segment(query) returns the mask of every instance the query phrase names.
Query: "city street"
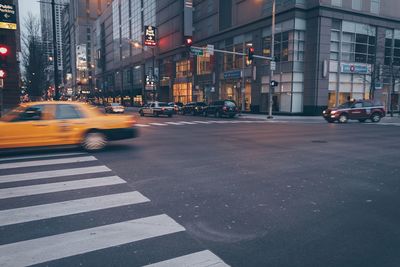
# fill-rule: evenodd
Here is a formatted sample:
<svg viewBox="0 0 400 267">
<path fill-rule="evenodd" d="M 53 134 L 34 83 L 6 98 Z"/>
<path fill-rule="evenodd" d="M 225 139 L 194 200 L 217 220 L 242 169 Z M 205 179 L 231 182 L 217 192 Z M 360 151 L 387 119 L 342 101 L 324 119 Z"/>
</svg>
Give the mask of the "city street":
<svg viewBox="0 0 400 267">
<path fill-rule="evenodd" d="M 151 266 L 275 266 L 283 267 L 308 266 L 396 267 L 400 261 L 400 212 L 398 206 L 400 202 L 400 147 L 399 143 L 400 119 L 395 117 L 394 123 L 366 123 L 328 124 L 320 117 L 295 119 L 278 118 L 268 121 L 249 116 L 231 119 L 225 118 L 181 116 L 165 117 L 139 117 L 135 112 L 141 137 L 112 143 L 102 152 L 90 154 L 77 149 L 62 149 L 0 155 L 0 266 L 22 266 L 36 264 L 43 266 Z"/>
</svg>

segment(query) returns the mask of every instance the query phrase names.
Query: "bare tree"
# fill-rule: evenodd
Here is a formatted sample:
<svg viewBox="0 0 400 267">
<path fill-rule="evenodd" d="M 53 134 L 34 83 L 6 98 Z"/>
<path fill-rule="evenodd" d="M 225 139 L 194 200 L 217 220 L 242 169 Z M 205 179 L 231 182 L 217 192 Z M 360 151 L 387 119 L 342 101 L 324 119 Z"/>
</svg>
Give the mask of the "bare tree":
<svg viewBox="0 0 400 267">
<path fill-rule="evenodd" d="M 40 100 L 45 93 L 46 87 L 45 70 L 48 65 L 40 32 L 40 20 L 36 17 L 29 13 L 24 22 L 25 29 L 22 33 L 22 60 L 24 81 L 27 87 L 27 91 L 32 101 L 33 100 Z"/>
</svg>

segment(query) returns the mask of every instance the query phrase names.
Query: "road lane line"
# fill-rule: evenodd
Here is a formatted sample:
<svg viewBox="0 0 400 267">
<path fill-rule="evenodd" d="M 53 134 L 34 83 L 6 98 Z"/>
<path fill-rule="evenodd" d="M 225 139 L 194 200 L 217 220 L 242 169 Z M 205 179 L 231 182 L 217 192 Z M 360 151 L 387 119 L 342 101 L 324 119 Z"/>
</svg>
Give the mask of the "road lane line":
<svg viewBox="0 0 400 267">
<path fill-rule="evenodd" d="M 194 121 L 192 122 L 203 124 L 210 124 L 210 122 L 208 121 Z"/>
<path fill-rule="evenodd" d="M 95 197 L 79 199 L 61 202 L 13 209 L 5 210 L 0 211 L 0 226 L 2 226 L 39 220 L 75 214 L 86 212 L 99 210 L 122 206 L 149 202 L 150 200 L 138 192 L 131 192 L 116 194 L 106 195 Z"/>
<path fill-rule="evenodd" d="M 86 154 L 87 156 L 87 153 L 82 152 L 78 152 L 76 153 L 68 153 L 52 154 L 36 155 L 26 156 L 12 157 L 4 158 L 0 158 L 0 162 L 3 161 L 19 160 L 26 159 L 43 158 L 50 157 L 54 157 L 69 156 L 82 155 Z"/>
<path fill-rule="evenodd" d="M 54 178 L 66 176 L 80 175 L 104 172 L 109 172 L 112 170 L 103 165 L 101 166 L 85 167 L 79 168 L 75 168 L 55 170 L 50 171 L 34 172 L 17 174 L 7 175 L 0 176 L 0 183 L 15 182 L 21 181 L 34 180 L 50 178 Z"/>
<path fill-rule="evenodd" d="M 175 125 L 185 125 L 183 123 L 175 122 L 165 122 L 166 124 Z"/>
<path fill-rule="evenodd" d="M 159 126 L 167 126 L 167 124 L 161 123 L 149 123 L 150 125 Z"/>
<path fill-rule="evenodd" d="M 135 124 L 135 126 L 142 127 L 148 127 L 151 125 L 143 124 Z"/>
<path fill-rule="evenodd" d="M 6 188 L 0 189 L 0 199 L 4 199 L 9 198 L 35 195 L 49 193 L 71 190 L 111 185 L 115 185 L 125 183 L 127 182 L 117 176 L 111 176 L 109 177 L 95 178 L 54 183 L 43 184 L 27 186 Z"/>
<path fill-rule="evenodd" d="M 197 123 L 185 121 L 179 121 L 179 123 L 191 125 L 193 125 L 197 124 Z"/>
<path fill-rule="evenodd" d="M 206 250 L 186 255 L 168 260 L 148 265 L 142 267 L 163 267 L 178 266 L 182 267 L 186 266 L 205 267 L 228 267 L 228 265 L 221 259 L 210 251 Z"/>
<path fill-rule="evenodd" d="M 32 161 L 28 161 L 12 163 L 4 163 L 0 164 L 0 169 L 9 169 L 16 168 L 29 167 L 49 165 L 72 163 L 85 162 L 98 160 L 95 157 L 91 156 L 85 156 L 83 157 L 77 157 L 60 159 L 42 160 Z"/>
<path fill-rule="evenodd" d="M 92 228 L 61 234 L 24 241 L 4 245 L 0 246 L 0 266 L 5 267 L 15 267 L 31 265 L 42 263 L 63 258 L 117 246 L 138 241 L 174 233 L 185 231 L 185 228 L 177 223 L 167 215 L 163 214 L 134 220 Z"/>
</svg>

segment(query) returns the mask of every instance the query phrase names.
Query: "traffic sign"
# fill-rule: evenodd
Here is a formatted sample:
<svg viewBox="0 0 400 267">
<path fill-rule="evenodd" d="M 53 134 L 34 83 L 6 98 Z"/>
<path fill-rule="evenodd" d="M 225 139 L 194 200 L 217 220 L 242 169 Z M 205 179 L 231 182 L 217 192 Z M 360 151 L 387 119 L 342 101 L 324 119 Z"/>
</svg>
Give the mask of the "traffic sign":
<svg viewBox="0 0 400 267">
<path fill-rule="evenodd" d="M 276 69 L 276 61 L 270 61 L 270 70 L 275 71 Z"/>
<path fill-rule="evenodd" d="M 15 30 L 17 29 L 16 16 L 16 9 L 15 5 L 7 4 L 0 4 L 0 28 L 2 29 L 6 29 Z"/>
<path fill-rule="evenodd" d="M 206 50 L 207 48 L 207 53 L 210 55 L 214 55 L 214 45 L 212 45 L 208 44 Z"/>
<path fill-rule="evenodd" d="M 195 55 L 198 56 L 203 56 L 203 49 L 201 48 L 190 47 L 190 52 Z"/>
</svg>

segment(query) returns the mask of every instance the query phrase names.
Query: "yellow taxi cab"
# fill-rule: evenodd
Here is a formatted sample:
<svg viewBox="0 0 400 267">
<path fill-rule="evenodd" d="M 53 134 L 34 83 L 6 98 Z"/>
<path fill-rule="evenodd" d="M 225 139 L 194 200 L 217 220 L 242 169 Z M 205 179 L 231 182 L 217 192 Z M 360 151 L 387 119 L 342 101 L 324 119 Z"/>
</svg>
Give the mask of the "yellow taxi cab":
<svg viewBox="0 0 400 267">
<path fill-rule="evenodd" d="M 14 148 L 71 145 L 81 145 L 85 150 L 92 151 L 97 151 L 103 149 L 110 140 L 118 140 L 138 137 L 138 132 L 133 117 L 128 115 L 114 116 L 103 114 L 95 107 L 85 103 L 75 102 L 49 101 L 47 102 L 32 102 L 23 104 L 8 113 L 0 119 L 0 150 Z"/>
</svg>

